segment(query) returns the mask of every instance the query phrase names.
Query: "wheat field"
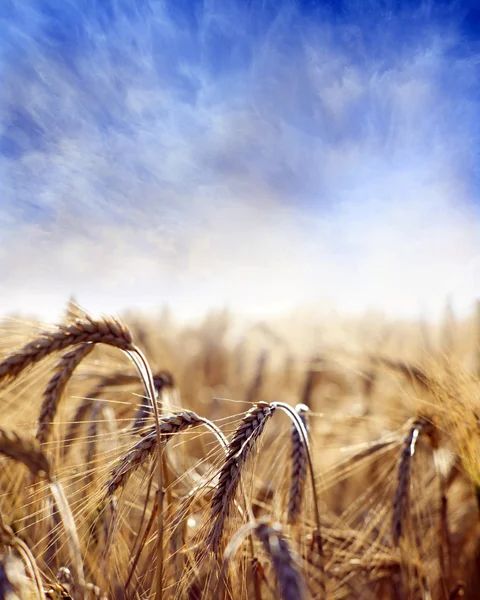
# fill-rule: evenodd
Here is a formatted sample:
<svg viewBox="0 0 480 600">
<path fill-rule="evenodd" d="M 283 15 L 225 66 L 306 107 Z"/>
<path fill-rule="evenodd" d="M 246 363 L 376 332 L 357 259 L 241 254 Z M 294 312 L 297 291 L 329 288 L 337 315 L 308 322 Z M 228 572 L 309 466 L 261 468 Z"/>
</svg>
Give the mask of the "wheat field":
<svg viewBox="0 0 480 600">
<path fill-rule="evenodd" d="M 37 598 L 180 599 L 292 599 L 435 600 L 478 597 L 480 476 L 479 471 L 479 317 L 457 320 L 449 310 L 441 324 L 388 322 L 374 316 L 336 323 L 282 322 L 239 325 L 226 311 L 211 312 L 199 325 L 181 326 L 166 312 L 150 318 L 131 312 L 120 321 L 109 317 L 95 318 L 70 301 L 62 322 L 53 325 L 10 318 L 2 320 L 0 344 L 0 455 L 0 596 L 8 600 Z"/>
</svg>

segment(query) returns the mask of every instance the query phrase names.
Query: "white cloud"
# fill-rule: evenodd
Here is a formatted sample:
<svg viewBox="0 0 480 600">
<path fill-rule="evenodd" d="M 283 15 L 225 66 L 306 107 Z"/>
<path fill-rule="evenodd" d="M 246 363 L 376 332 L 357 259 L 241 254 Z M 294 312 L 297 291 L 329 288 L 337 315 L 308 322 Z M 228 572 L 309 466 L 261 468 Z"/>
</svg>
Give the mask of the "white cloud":
<svg viewBox="0 0 480 600">
<path fill-rule="evenodd" d="M 300 304 L 331 304 L 343 310 L 360 310 L 372 306 L 399 314 L 415 314 L 422 307 L 437 311 L 449 294 L 464 309 L 479 293 L 480 222 L 476 206 L 478 191 L 472 183 L 472 161 L 477 145 L 472 126 L 479 107 L 472 91 L 476 57 L 448 52 L 459 41 L 454 32 L 420 27 L 407 46 L 400 44 L 401 30 L 376 30 L 378 53 L 366 51 L 369 33 L 354 28 L 345 34 L 328 20 L 314 22 L 286 8 L 267 29 L 259 17 L 234 3 L 208 7 L 195 34 L 175 25 L 163 4 L 152 4 L 155 15 L 120 20 L 104 34 L 93 20 L 86 29 L 88 41 L 69 67 L 47 52 L 34 31 L 23 33 L 27 70 L 3 65 L 6 92 L 2 112 L 6 120 L 17 103 L 42 137 L 35 142 L 17 130 L 13 139 L 23 152 L 0 159 L 0 282 L 3 310 L 18 308 L 53 313 L 73 291 L 82 303 L 100 310 L 115 310 L 128 305 L 153 306 L 169 302 L 189 314 L 226 302 L 245 312 L 274 313 Z M 214 36 L 222 40 L 215 53 Z"/>
</svg>

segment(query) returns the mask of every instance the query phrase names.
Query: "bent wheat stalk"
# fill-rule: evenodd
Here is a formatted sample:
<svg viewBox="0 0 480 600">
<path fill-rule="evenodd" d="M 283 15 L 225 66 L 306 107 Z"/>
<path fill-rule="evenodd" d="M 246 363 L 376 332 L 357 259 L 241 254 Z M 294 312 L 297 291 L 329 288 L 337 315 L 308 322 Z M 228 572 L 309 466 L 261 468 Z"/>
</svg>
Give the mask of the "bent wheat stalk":
<svg viewBox="0 0 480 600">
<path fill-rule="evenodd" d="M 289 415 L 297 429 L 300 437 L 303 443 L 310 473 L 311 484 L 314 504 L 314 510 L 316 525 L 316 530 L 315 539 L 318 549 L 320 555 L 323 556 L 323 543 L 321 531 L 321 525 L 319 505 L 318 496 L 316 487 L 315 476 L 312 458 L 308 434 L 304 423 L 297 412 L 290 406 L 282 402 L 276 402 L 271 404 L 276 408 L 279 408 Z"/>
<path fill-rule="evenodd" d="M 169 388 L 174 388 L 175 384 L 173 376 L 167 371 L 161 371 L 153 376 L 153 381 L 156 393 L 156 394 L 160 400 L 160 404 L 162 404 L 161 398 L 163 390 Z M 135 432 L 143 427 L 152 415 L 152 411 L 147 398 L 142 398 L 142 401 L 136 412 L 133 425 L 132 426 L 132 432 Z"/>
<path fill-rule="evenodd" d="M 424 417 L 420 416 L 413 420 L 403 443 L 403 447 L 398 465 L 397 478 L 397 484 L 395 492 L 393 506 L 392 535 L 393 545 L 397 547 L 403 532 L 403 522 L 405 514 L 407 510 L 409 495 L 410 478 L 412 466 L 412 459 L 415 453 L 417 441 L 421 434 L 431 435 L 433 428 L 433 424 Z"/>
</svg>

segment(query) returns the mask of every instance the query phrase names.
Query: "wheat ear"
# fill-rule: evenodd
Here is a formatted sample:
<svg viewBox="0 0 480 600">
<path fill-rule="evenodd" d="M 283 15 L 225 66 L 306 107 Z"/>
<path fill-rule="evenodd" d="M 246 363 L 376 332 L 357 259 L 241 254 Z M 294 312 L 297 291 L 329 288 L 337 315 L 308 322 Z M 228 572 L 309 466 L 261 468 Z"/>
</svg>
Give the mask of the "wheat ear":
<svg viewBox="0 0 480 600">
<path fill-rule="evenodd" d="M 305 597 L 305 584 L 299 572 L 293 552 L 288 542 L 282 534 L 279 526 L 273 527 L 261 522 L 256 526 L 255 531 L 265 550 L 270 557 L 275 571 L 281 595 L 284 600 L 300 600 Z"/>
<path fill-rule="evenodd" d="M 4 429 L 0 429 L 0 453 L 18 462 L 25 464 L 33 475 L 45 478 L 51 478 L 51 469 L 49 461 L 36 440 L 32 438 L 20 435 L 13 431 L 8 431 Z"/>
<path fill-rule="evenodd" d="M 291 481 L 289 493 L 288 512 L 288 522 L 292 524 L 296 523 L 301 510 L 305 487 L 305 481 L 307 473 L 307 456 L 306 449 L 296 424 L 293 423 L 291 437 Z M 303 423 L 308 434 L 307 418 L 308 408 L 305 404 L 298 404 L 295 408 Z"/>
<path fill-rule="evenodd" d="M 394 497 L 393 508 L 392 535 L 393 545 L 397 547 L 403 532 L 403 521 L 408 507 L 409 491 L 412 463 L 412 459 L 415 453 L 417 441 L 421 433 L 425 433 L 430 434 L 433 427 L 432 423 L 425 418 L 421 416 L 413 420 L 406 436 L 404 440 L 397 471 L 397 484 Z"/>
<path fill-rule="evenodd" d="M 248 459 L 257 440 L 263 432 L 266 423 L 275 411 L 275 407 L 265 402 L 259 402 L 246 413 L 233 435 L 228 446 L 228 453 L 220 471 L 218 485 L 212 501 L 211 510 L 211 518 L 213 523 L 207 538 L 206 544 L 214 552 L 218 552 L 226 521 L 230 513 L 236 491 L 240 482 L 242 469 Z"/>
<path fill-rule="evenodd" d="M 126 327 L 118 321 L 112 318 L 106 318 L 99 320 L 88 319 L 84 321 L 78 320 L 74 323 L 66 325 L 60 325 L 56 331 L 42 333 L 40 337 L 24 346 L 20 350 L 4 359 L 0 364 L 0 383 L 18 376 L 28 367 L 37 363 L 50 354 L 79 344 L 90 343 L 103 343 L 131 352 L 135 351 L 130 333 Z"/>
<path fill-rule="evenodd" d="M 270 525 L 263 521 L 249 522 L 238 530 L 229 543 L 225 551 L 222 574 L 225 572 L 228 561 L 232 558 L 246 535 L 253 530 L 272 562 L 276 577 L 280 594 L 283 600 L 303 600 L 306 596 L 306 586 L 298 568 L 298 558 L 282 533 L 280 525 Z M 223 575 L 219 580 L 223 582 Z"/>
<path fill-rule="evenodd" d="M 125 486 L 131 475 L 150 457 L 156 449 L 157 442 L 156 429 L 155 425 L 148 428 L 141 439 L 132 446 L 120 460 L 118 465 L 113 470 L 107 485 L 107 495 L 109 496 L 115 493 L 121 487 Z M 205 424 L 206 420 L 200 417 L 191 411 L 183 411 L 183 412 L 167 417 L 160 418 L 160 431 L 162 438 L 162 443 L 166 443 L 172 435 L 190 428 Z"/>
<path fill-rule="evenodd" d="M 37 440 L 42 443 L 48 441 L 52 429 L 53 423 L 59 404 L 68 382 L 77 366 L 94 348 L 94 344 L 87 343 L 81 345 L 69 352 L 65 354 L 55 368 L 55 373 L 49 382 L 43 394 L 43 399 L 38 420 L 38 426 L 36 436 Z"/>
</svg>

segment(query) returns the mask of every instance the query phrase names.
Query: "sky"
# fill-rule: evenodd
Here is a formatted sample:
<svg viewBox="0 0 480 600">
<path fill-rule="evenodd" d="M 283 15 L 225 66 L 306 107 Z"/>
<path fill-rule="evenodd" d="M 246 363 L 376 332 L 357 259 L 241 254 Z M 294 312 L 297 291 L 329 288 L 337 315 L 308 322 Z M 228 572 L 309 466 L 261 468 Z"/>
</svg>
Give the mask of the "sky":
<svg viewBox="0 0 480 600">
<path fill-rule="evenodd" d="M 373 308 L 395 316 L 435 315 L 449 298 L 457 311 L 468 311 L 480 293 L 480 14 L 475 2 L 258 0 L 1 0 L 0 7 L 0 313 L 27 312 L 50 318 L 59 313 L 71 295 L 91 311 L 112 312 L 131 307 L 154 309 L 169 304 L 177 314 L 188 317 L 220 305 L 245 314 L 267 316 L 304 308 L 357 313 Z"/>
</svg>

